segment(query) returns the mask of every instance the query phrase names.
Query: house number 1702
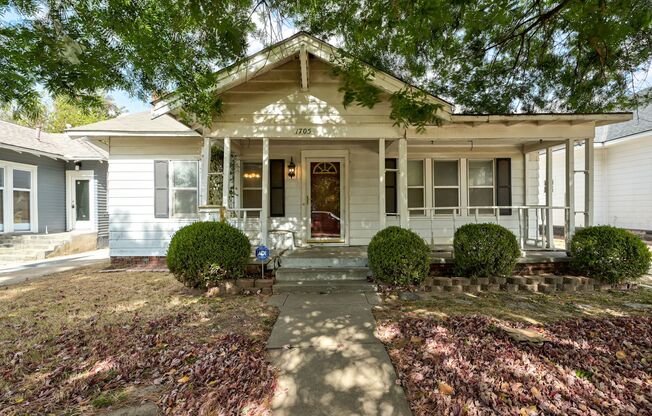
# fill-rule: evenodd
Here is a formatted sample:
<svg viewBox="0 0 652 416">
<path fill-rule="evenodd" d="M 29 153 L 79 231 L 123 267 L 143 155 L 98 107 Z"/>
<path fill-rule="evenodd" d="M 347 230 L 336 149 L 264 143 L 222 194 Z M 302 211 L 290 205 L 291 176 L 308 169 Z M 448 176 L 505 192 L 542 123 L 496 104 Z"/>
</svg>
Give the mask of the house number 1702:
<svg viewBox="0 0 652 416">
<path fill-rule="evenodd" d="M 312 134 L 311 128 L 296 128 L 295 131 L 295 135 L 308 135 Z"/>
</svg>

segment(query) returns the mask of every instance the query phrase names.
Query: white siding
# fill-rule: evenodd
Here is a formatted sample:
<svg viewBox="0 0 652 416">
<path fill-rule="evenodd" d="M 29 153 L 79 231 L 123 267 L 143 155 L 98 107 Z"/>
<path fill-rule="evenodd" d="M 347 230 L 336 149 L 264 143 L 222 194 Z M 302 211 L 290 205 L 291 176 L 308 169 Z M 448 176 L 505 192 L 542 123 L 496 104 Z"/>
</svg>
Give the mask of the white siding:
<svg viewBox="0 0 652 416">
<path fill-rule="evenodd" d="M 110 143 L 110 152 L 108 174 L 109 247 L 111 256 L 165 256 L 171 235 L 179 228 L 192 222 L 197 219 L 154 218 L 154 160 L 167 159 L 199 159 L 201 148 L 201 140 L 194 138 L 111 138 Z"/>
<path fill-rule="evenodd" d="M 594 154 L 595 183 L 594 190 L 594 224 L 606 224 L 629 229 L 652 230 L 652 152 L 651 137 L 628 141 L 616 142 L 607 146 L 596 146 Z M 553 151 L 553 204 L 562 206 L 565 202 L 565 155 L 563 149 Z M 576 210 L 580 211 L 584 209 L 584 174 L 575 173 L 576 185 Z M 584 145 L 575 148 L 576 170 L 584 169 Z M 545 155 L 542 155 L 540 165 L 540 201 L 545 201 L 545 195 L 543 191 L 543 182 L 545 178 Z M 564 222 L 561 213 L 555 213 L 555 225 L 561 226 Z M 581 214 L 576 215 L 577 226 L 582 226 L 584 222 Z"/>
</svg>

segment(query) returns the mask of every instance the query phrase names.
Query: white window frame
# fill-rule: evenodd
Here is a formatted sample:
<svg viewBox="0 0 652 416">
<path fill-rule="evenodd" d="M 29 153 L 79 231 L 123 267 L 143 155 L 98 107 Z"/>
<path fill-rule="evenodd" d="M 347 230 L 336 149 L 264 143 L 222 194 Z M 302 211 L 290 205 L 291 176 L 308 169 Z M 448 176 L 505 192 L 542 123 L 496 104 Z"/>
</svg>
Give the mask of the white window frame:
<svg viewBox="0 0 652 416">
<path fill-rule="evenodd" d="M 471 203 L 470 193 L 472 189 L 492 189 L 492 202 L 488 206 L 495 206 L 496 194 L 496 167 L 495 158 L 468 158 L 467 161 L 467 203 L 470 216 L 471 215 L 493 215 L 493 212 L 489 210 L 484 211 L 481 209 L 476 209 Z M 471 176 L 470 174 L 471 164 L 471 163 L 475 161 L 485 162 L 490 161 L 492 166 L 492 186 L 484 185 L 471 185 Z"/>
<path fill-rule="evenodd" d="M 196 207 L 196 213 L 174 213 L 174 199 L 176 190 L 194 190 L 196 193 L 196 200 L 198 205 L 200 204 L 199 196 L 200 176 L 199 161 L 195 160 L 168 160 L 168 182 L 169 212 L 171 218 L 196 218 L 198 215 L 198 207 Z M 174 169 L 173 167 L 174 163 L 194 163 L 196 170 L 196 174 L 197 182 L 195 187 L 182 187 L 174 186 Z"/>
<path fill-rule="evenodd" d="M 0 161 L 0 168 L 4 168 L 4 207 L 3 211 L 4 213 L 3 228 L 0 233 L 22 232 L 27 233 L 31 232 L 34 233 L 38 232 L 38 190 L 37 186 L 38 182 L 37 174 L 38 168 L 36 165 L 32 165 L 5 161 Z M 30 227 L 26 230 L 16 230 L 13 220 L 14 211 L 13 206 L 14 190 L 20 191 L 30 191 Z M 13 184 L 13 170 L 30 171 L 31 189 L 18 188 L 14 189 Z"/>
<path fill-rule="evenodd" d="M 445 159 L 431 158 L 432 172 L 432 196 L 431 198 L 432 208 L 440 208 L 445 209 L 449 207 L 437 207 L 435 201 L 436 189 L 457 189 L 458 203 L 457 207 L 461 207 L 462 203 L 461 199 L 462 179 L 461 171 L 462 165 L 461 159 L 451 158 L 453 159 Z M 458 183 L 457 186 L 447 186 L 435 185 L 435 162 L 457 162 L 457 179 Z M 443 216 L 447 216 L 452 214 L 433 209 L 435 215 Z M 461 208 L 450 207 L 457 215 L 460 215 Z"/>
<path fill-rule="evenodd" d="M 408 185 L 408 191 L 406 197 L 409 195 L 409 189 L 422 189 L 423 193 L 422 207 L 408 207 L 410 216 L 418 217 L 422 217 L 426 216 L 427 212 L 427 206 L 429 198 L 428 199 L 427 191 L 429 187 L 428 184 L 428 177 L 427 172 L 429 163 L 427 158 L 408 158 L 408 163 L 411 161 L 422 161 L 422 185 Z M 411 210 L 414 208 L 423 208 L 423 211 L 417 210 Z"/>
<path fill-rule="evenodd" d="M 260 165 L 261 169 L 261 176 L 262 176 L 263 165 L 262 161 L 258 160 L 240 160 L 240 168 L 237 173 L 239 175 L 240 191 L 241 195 L 238 206 L 242 209 L 259 209 L 257 208 L 246 208 L 243 206 L 244 200 L 244 191 L 260 191 L 261 209 L 262 211 L 262 194 L 263 190 L 262 183 L 262 177 L 261 180 L 261 187 L 245 187 L 244 182 L 244 168 L 245 164 L 251 164 Z M 260 214 L 254 212 L 250 212 L 247 216 L 251 218 L 257 218 Z"/>
</svg>

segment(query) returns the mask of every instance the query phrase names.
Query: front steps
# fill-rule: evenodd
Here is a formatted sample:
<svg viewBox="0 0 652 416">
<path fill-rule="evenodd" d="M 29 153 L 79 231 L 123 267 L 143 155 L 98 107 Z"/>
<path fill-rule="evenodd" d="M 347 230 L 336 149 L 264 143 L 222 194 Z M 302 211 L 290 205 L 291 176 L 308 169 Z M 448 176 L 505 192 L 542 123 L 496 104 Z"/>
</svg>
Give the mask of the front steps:
<svg viewBox="0 0 652 416">
<path fill-rule="evenodd" d="M 288 253 L 281 257 L 280 262 L 281 267 L 276 270 L 276 282 L 273 288 L 274 294 L 303 293 L 321 294 L 330 293 L 352 293 L 375 292 L 376 286 L 367 281 L 367 277 L 370 273 L 367 264 L 366 251 L 362 248 L 351 247 L 329 248 L 316 247 L 318 248 L 299 249 Z"/>
<path fill-rule="evenodd" d="M 62 255 L 73 254 L 79 252 L 96 249 L 97 245 L 97 232 L 91 232 L 81 233 L 77 232 L 67 232 L 63 233 L 41 234 L 0 234 L 0 265 L 29 262 Z"/>
</svg>

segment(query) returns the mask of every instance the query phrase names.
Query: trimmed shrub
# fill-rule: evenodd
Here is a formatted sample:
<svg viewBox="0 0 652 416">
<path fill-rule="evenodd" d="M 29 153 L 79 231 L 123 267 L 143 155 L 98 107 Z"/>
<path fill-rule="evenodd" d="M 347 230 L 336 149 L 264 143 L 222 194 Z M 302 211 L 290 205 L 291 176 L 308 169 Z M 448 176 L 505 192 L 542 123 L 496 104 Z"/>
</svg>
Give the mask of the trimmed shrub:
<svg viewBox="0 0 652 416">
<path fill-rule="evenodd" d="M 179 281 L 189 288 L 205 288 L 225 278 L 239 278 L 244 275 L 251 249 L 250 242 L 244 233 L 225 222 L 196 222 L 177 231 L 172 238 L 167 253 L 167 264 L 169 269 Z"/>
<path fill-rule="evenodd" d="M 420 283 L 428 276 L 430 261 L 429 256 L 430 250 L 422 238 L 412 231 L 395 226 L 391 226 L 379 231 L 372 239 L 368 247 L 368 260 L 370 268 L 375 278 L 385 283 L 403 285 Z"/>
<path fill-rule="evenodd" d="M 521 254 L 516 237 L 513 233 L 500 225 L 486 223 L 488 224 L 467 224 L 457 229 L 454 235 L 454 250 L 455 272 L 459 276 L 480 277 L 508 276 L 512 274 L 517 261 Z"/>
<path fill-rule="evenodd" d="M 610 283 L 617 283 L 638 278 L 647 273 L 650 267 L 651 255 L 647 245 L 638 237 L 630 231 L 609 226 L 593 226 L 584 228 L 576 232 L 572 239 L 570 246 L 571 262 L 570 260 L 571 269 L 576 273 L 601 280 Z"/>
</svg>

